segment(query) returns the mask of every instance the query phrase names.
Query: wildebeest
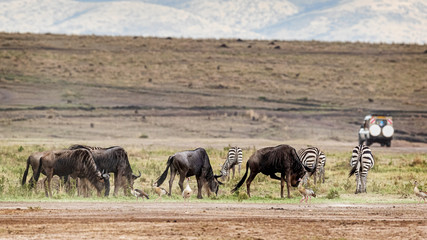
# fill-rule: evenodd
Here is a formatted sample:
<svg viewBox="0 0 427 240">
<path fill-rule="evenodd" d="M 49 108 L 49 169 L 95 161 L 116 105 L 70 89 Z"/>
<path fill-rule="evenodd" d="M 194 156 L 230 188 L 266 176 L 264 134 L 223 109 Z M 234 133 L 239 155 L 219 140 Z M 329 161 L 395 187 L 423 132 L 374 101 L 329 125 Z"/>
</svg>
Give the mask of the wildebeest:
<svg viewBox="0 0 427 240">
<path fill-rule="evenodd" d="M 38 169 L 40 161 L 40 159 L 46 152 L 35 152 L 30 155 L 27 159 L 27 163 L 26 168 L 23 175 L 22 181 L 22 185 L 25 185 L 27 176 L 28 174 L 30 165 L 33 171 L 33 175 L 30 179 L 29 182 L 29 186 L 30 188 L 34 187 L 34 180 L 35 174 Z M 68 176 L 64 176 L 60 178 L 62 179 L 64 183 L 67 183 L 68 181 Z M 46 175 L 42 168 L 42 174 Z"/>
<path fill-rule="evenodd" d="M 34 179 L 36 183 L 39 178 L 40 174 L 43 169 L 47 177 L 44 182 L 46 196 L 52 197 L 51 186 L 51 180 L 53 175 L 62 176 L 68 175 L 74 178 L 87 178 L 95 187 L 99 197 L 102 190 L 105 186 L 106 177 L 98 170 L 92 155 L 91 152 L 85 149 L 78 149 L 74 150 L 62 150 L 46 152 L 40 159 L 40 163 Z M 46 189 L 46 180 L 48 184 L 48 189 Z"/>
<path fill-rule="evenodd" d="M 250 168 L 250 175 L 246 181 L 247 187 L 247 193 L 250 198 L 250 184 L 256 176 L 260 172 L 272 178 L 272 179 L 281 180 L 281 196 L 283 199 L 283 192 L 286 181 L 287 185 L 287 197 L 290 198 L 290 187 L 297 187 L 306 171 L 314 173 L 316 166 L 311 169 L 301 163 L 295 149 L 288 145 L 279 145 L 275 147 L 268 147 L 257 150 L 248 160 L 246 166 L 246 172 L 242 178 L 232 191 L 233 193 L 242 185 L 246 178 L 248 173 L 248 168 Z M 276 176 L 276 173 L 280 173 L 281 177 Z"/>
<path fill-rule="evenodd" d="M 219 187 L 222 183 L 217 180 L 218 176 L 214 175 L 213 172 L 208 155 L 205 149 L 201 148 L 190 151 L 178 152 L 168 158 L 167 165 L 166 169 L 156 182 L 154 186 L 159 186 L 163 183 L 166 178 L 168 173 L 168 169 L 170 168 L 169 192 L 168 194 L 171 195 L 172 188 L 172 184 L 174 180 L 176 174 L 179 173 L 180 177 L 179 182 L 179 186 L 182 193 L 183 190 L 183 183 L 186 177 L 196 176 L 197 183 L 198 189 L 198 193 L 197 198 L 202 199 L 202 189 L 204 184 L 207 184 L 209 190 L 217 194 Z M 208 190 L 208 195 L 210 194 Z"/>
<path fill-rule="evenodd" d="M 103 169 L 108 173 L 114 173 L 114 196 L 117 196 L 119 188 L 123 186 L 124 194 L 126 195 L 129 193 L 128 188 L 129 187 L 133 188 L 134 181 L 141 176 L 141 173 L 138 175 L 133 174 L 128 158 L 126 151 L 120 146 L 115 146 L 107 148 L 94 147 L 83 145 L 73 145 L 68 148 L 71 149 L 79 149 L 81 148 L 86 149 L 92 152 L 95 162 L 99 169 Z M 122 181 L 124 177 L 127 181 L 128 187 Z"/>
</svg>

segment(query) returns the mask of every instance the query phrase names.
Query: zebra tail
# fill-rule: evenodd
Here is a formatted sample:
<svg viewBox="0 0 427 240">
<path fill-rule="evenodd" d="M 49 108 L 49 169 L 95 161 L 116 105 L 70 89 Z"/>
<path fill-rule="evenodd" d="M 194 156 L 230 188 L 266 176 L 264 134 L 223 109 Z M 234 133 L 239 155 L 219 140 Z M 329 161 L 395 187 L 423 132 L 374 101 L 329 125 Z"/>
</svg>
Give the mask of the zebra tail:
<svg viewBox="0 0 427 240">
<path fill-rule="evenodd" d="M 358 170 L 359 170 L 359 175 L 361 172 L 362 164 L 360 163 L 361 159 L 359 159 L 355 165 L 354 165 L 349 174 L 349 178 L 350 177 Z"/>
<path fill-rule="evenodd" d="M 28 157 L 27 161 L 27 165 L 23 175 L 22 182 L 21 184 L 23 185 L 21 186 L 25 185 L 27 176 L 28 174 L 30 163 L 30 157 Z"/>
<path fill-rule="evenodd" d="M 354 175 L 355 171 L 356 173 L 357 167 L 357 163 L 355 166 L 354 165 L 352 169 L 351 169 L 348 177 L 352 177 L 350 176 Z"/>
<path fill-rule="evenodd" d="M 168 169 L 169 169 L 173 159 L 173 156 L 168 157 L 167 166 L 165 170 L 162 174 L 157 180 L 155 184 L 157 185 L 155 186 L 160 186 L 164 181 L 166 178 L 168 174 Z"/>
<path fill-rule="evenodd" d="M 232 190 L 231 193 L 233 193 L 239 189 L 242 184 L 243 184 L 247 177 L 249 165 L 249 163 L 247 163 L 246 166 L 246 171 L 244 175 L 240 181 L 238 183 Z"/>
</svg>

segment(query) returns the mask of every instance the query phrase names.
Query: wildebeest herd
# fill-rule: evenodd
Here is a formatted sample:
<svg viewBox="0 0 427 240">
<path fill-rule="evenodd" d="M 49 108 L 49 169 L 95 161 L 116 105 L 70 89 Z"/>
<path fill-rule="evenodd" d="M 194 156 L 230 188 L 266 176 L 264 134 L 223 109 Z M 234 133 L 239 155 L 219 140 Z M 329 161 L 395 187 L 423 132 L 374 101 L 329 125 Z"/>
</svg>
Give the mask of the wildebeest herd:
<svg viewBox="0 0 427 240">
<path fill-rule="evenodd" d="M 149 196 L 142 191 L 134 188 L 134 181 L 141 176 L 141 171 L 137 176 L 132 171 L 127 153 L 121 146 L 114 146 L 105 148 L 82 145 L 73 145 L 66 149 L 32 153 L 27 160 L 27 165 L 22 178 L 22 185 L 26 184 L 26 180 L 30 165 L 34 173 L 29 182 L 29 187 L 34 188 L 41 174 L 45 175 L 44 185 L 46 197 L 52 197 L 51 184 L 52 177 L 57 174 L 65 183 L 69 182 L 69 178 L 77 179 L 76 184 L 87 181 L 96 189 L 99 197 L 104 190 L 104 196 L 108 196 L 110 191 L 110 173 L 114 173 L 114 197 L 118 194 L 119 188 L 123 188 L 124 194 L 132 193 L 136 196 Z M 289 145 L 279 145 L 274 147 L 266 147 L 258 150 L 249 157 L 246 164 L 246 170 L 242 178 L 231 191 L 232 193 L 238 190 L 246 180 L 247 196 L 251 197 L 250 186 L 257 174 L 261 173 L 275 180 L 280 180 L 281 192 L 280 197 L 284 198 L 284 187 L 287 186 L 287 197 L 290 198 L 290 187 L 299 187 L 301 180 L 305 186 L 309 177 L 314 174 L 314 182 L 317 176 L 324 179 L 326 155 L 316 147 L 310 147 L 297 151 Z M 228 176 L 231 171 L 237 166 L 240 173 L 243 156 L 242 148 L 234 147 L 229 150 L 227 158 L 220 171 L 220 175 L 215 175 L 209 159 L 208 153 L 203 148 L 175 153 L 168 158 L 165 169 L 154 183 L 154 187 L 159 188 L 155 191 L 171 195 L 174 178 L 178 173 L 179 177 L 178 186 L 184 191 L 183 181 L 195 175 L 197 183 L 197 198 L 202 198 L 202 189 L 206 187 L 208 195 L 212 193 L 218 194 L 219 187 L 223 184 L 219 179 Z M 354 147 L 350 162 L 351 169 L 349 176 L 356 175 L 357 188 L 355 194 L 366 192 L 367 173 L 374 164 L 374 159 L 370 149 L 364 145 Z M 169 191 L 160 188 L 167 176 L 170 169 Z M 298 189 L 303 193 L 313 191 L 304 189 Z M 308 197 L 303 194 L 303 198 Z"/>
</svg>

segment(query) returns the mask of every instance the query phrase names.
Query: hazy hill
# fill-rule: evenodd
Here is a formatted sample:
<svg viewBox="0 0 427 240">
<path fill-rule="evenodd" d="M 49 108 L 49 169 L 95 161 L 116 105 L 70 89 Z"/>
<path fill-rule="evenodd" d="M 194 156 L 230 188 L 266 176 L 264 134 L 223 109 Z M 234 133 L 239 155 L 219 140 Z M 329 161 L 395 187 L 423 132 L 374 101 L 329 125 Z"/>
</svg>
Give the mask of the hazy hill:
<svg viewBox="0 0 427 240">
<path fill-rule="evenodd" d="M 158 0 L 123 1 L 81 0 L 59 0 L 55 1 L 45 0 L 2 0 L 0 4 L 0 31 L 15 32 L 110 35 L 200 38 L 228 38 L 295 40 L 357 41 L 383 43 L 412 43 L 425 44 L 427 40 L 427 4 L 421 0 L 378 0 L 373 2 L 368 0 L 325 0 L 321 1 L 241 0 L 234 1 L 220 0 L 188 0 L 180 1 Z"/>
</svg>

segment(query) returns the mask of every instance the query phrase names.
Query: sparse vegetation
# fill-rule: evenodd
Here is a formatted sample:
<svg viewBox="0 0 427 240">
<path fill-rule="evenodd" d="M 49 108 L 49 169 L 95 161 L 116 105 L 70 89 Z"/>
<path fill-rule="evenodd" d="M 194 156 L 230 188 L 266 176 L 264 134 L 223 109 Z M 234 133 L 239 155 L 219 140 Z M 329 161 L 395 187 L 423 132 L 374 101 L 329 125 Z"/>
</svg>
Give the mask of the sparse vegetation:
<svg viewBox="0 0 427 240">
<path fill-rule="evenodd" d="M 326 183 L 315 186 L 310 186 L 316 193 L 318 197 L 312 201 L 316 202 L 335 201 L 339 199 L 344 202 L 363 201 L 372 202 L 395 201 L 414 201 L 413 194 L 413 180 L 418 180 L 421 189 L 427 189 L 427 176 L 413 171 L 419 167 L 410 165 L 414 161 L 427 161 L 427 154 L 401 154 L 397 157 L 392 154 L 384 154 L 380 153 L 376 155 L 378 160 L 375 164 L 380 166 L 369 173 L 367 188 L 368 194 L 353 195 L 356 188 L 354 178 L 348 178 L 349 167 L 347 161 L 348 153 L 332 152 L 328 156 L 328 162 L 326 166 Z M 7 200 L 24 200 L 45 199 L 43 188 L 39 179 L 38 191 L 29 190 L 27 186 L 21 187 L 20 183 L 28 155 L 35 151 L 47 150 L 52 147 L 37 145 L 28 145 L 18 152 L 19 146 L 13 145 L 11 146 L 0 146 L 0 199 Z M 244 185 L 235 195 L 230 193 L 231 188 L 239 181 L 243 173 L 238 177 L 232 179 L 220 188 L 219 195 L 209 199 L 218 201 L 269 202 L 298 203 L 300 196 L 296 188 L 291 193 L 292 199 L 280 199 L 280 181 L 273 180 L 266 176 L 259 174 L 255 179 L 251 189 L 253 197 L 248 199 Z M 129 146 L 127 149 L 132 167 L 136 171 L 141 171 L 142 175 L 135 183 L 135 187 L 143 190 L 149 194 L 155 196 L 151 186 L 164 169 L 168 156 L 174 153 L 178 149 L 154 148 L 145 149 Z M 208 153 L 215 173 L 219 173 L 219 164 L 222 164 L 228 149 L 207 148 Z M 56 183 L 54 194 L 54 199 L 78 200 L 83 198 L 77 196 L 77 190 L 73 189 L 67 194 L 63 186 Z M 172 197 L 163 197 L 163 201 L 181 201 L 179 188 L 175 182 Z M 108 201 L 129 201 L 134 200 L 133 196 L 128 198 L 122 195 L 116 198 L 110 197 Z M 244 149 L 245 157 L 244 166 L 248 157 L 253 153 L 254 149 Z M 97 198 L 94 191 L 91 200 L 108 200 L 103 198 Z M 195 181 L 190 181 L 191 189 L 197 189 Z M 64 148 L 68 145 L 58 145 L 53 148 Z M 393 157 L 395 164 L 388 164 Z M 31 170 L 27 179 L 33 174 Z M 203 201 L 210 201 L 207 197 Z M 168 186 L 166 181 L 163 186 Z M 196 201 L 194 195 L 192 200 Z"/>
<path fill-rule="evenodd" d="M 0 55 L 0 82 L 3 86 L 0 125 L 4 137 L 32 139 L 66 138 L 95 140 L 99 139 L 139 137 L 135 132 L 143 132 L 152 139 L 161 139 L 171 136 L 214 138 L 256 138 L 280 140 L 299 139 L 324 139 L 338 141 L 357 141 L 352 133 L 358 130 L 355 121 L 371 111 L 390 111 L 396 119 L 396 139 L 426 142 L 427 127 L 424 123 L 426 104 L 426 61 L 425 46 L 415 45 L 322 42 L 280 41 L 274 43 L 281 49 L 273 49 L 269 41 L 204 40 L 137 37 L 73 36 L 49 34 L 22 34 L 0 33 L 2 48 Z M 88 119 L 96 123 L 96 128 L 91 128 L 87 123 Z M 38 132 L 32 131 L 34 124 L 43 129 Z M 231 127 L 234 131 L 223 131 L 224 126 Z M 50 109 L 55 110 L 55 115 L 45 113 Z M 250 118 L 241 117 L 252 110 Z M 279 127 L 271 128 L 272 123 Z M 136 109 L 139 116 L 134 115 Z"/>
</svg>

